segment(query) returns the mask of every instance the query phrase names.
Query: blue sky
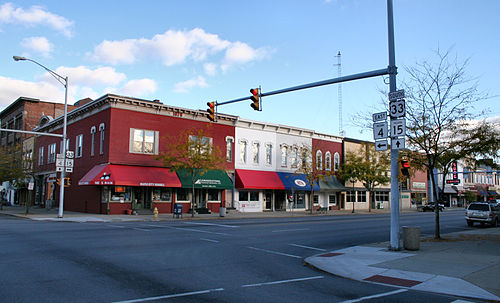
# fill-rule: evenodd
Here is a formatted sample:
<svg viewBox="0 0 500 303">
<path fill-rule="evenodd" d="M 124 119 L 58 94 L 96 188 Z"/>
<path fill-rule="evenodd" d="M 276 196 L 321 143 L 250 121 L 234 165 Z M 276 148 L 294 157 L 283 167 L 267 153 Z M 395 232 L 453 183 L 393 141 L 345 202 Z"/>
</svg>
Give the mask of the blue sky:
<svg viewBox="0 0 500 303">
<path fill-rule="evenodd" d="M 216 100 L 220 102 L 251 95 L 248 89 L 261 86 L 263 92 L 338 77 L 336 53 L 342 53 L 342 76 L 384 68 L 388 66 L 387 41 L 387 12 L 385 0 L 250 1 L 128 1 L 78 1 L 25 0 L 0 3 L 0 111 L 22 95 L 62 103 L 64 99 L 64 88 L 33 63 L 15 62 L 11 56 L 20 55 L 37 61 L 69 79 L 69 104 L 86 97 L 97 98 L 109 92 L 146 99 L 159 99 L 166 104 L 196 109 L 206 109 L 206 102 Z M 478 105 L 478 109 L 487 109 L 490 117 L 499 117 L 500 86 L 498 81 L 500 40 L 500 1 L 424 0 L 420 1 L 394 0 L 396 63 L 399 69 L 398 82 L 405 78 L 404 67 L 426 59 L 434 60 L 433 51 L 450 49 L 460 60 L 471 59 L 467 71 L 471 77 L 477 77 L 480 89 L 494 96 Z M 255 120 L 296 126 L 334 135 L 339 133 L 338 85 L 321 87 L 263 98 L 263 112 L 252 111 L 249 101 L 219 107 L 218 111 Z M 342 107 L 343 127 L 348 137 L 371 140 L 371 132 L 351 125 L 352 115 L 359 111 L 380 110 L 381 90 L 386 88 L 383 77 L 342 83 Z"/>
</svg>

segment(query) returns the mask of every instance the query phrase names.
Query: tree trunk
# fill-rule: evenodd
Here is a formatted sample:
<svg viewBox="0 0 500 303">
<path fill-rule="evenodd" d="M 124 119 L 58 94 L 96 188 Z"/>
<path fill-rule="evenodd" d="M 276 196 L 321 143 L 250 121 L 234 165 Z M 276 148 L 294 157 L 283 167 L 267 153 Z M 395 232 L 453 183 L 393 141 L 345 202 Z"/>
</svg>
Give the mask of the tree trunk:
<svg viewBox="0 0 500 303">
<path fill-rule="evenodd" d="M 310 200 L 310 214 L 314 213 L 313 212 L 313 203 L 314 193 L 313 188 L 311 185 Z"/>
</svg>

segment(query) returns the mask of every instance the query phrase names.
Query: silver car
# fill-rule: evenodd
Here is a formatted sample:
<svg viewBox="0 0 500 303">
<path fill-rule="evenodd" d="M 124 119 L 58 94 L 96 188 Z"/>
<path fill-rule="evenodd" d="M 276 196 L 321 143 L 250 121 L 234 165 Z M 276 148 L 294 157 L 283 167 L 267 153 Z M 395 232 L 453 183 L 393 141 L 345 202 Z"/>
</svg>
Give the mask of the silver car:
<svg viewBox="0 0 500 303">
<path fill-rule="evenodd" d="M 480 202 L 474 202 L 469 205 L 467 209 L 465 218 L 468 226 L 473 226 L 474 222 L 479 222 L 482 226 L 486 223 L 492 226 L 499 226 L 500 220 L 500 205 L 492 203 Z"/>
</svg>

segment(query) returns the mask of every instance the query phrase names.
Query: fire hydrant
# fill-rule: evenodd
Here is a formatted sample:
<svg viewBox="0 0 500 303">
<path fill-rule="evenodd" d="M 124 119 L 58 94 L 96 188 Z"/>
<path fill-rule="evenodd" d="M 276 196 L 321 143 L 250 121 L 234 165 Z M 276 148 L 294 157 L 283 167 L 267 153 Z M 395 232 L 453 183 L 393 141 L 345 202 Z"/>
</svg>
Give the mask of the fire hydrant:
<svg viewBox="0 0 500 303">
<path fill-rule="evenodd" d="M 159 212 L 157 208 L 155 206 L 154 210 L 153 214 L 154 212 L 154 220 L 158 220 L 158 216 Z"/>
</svg>

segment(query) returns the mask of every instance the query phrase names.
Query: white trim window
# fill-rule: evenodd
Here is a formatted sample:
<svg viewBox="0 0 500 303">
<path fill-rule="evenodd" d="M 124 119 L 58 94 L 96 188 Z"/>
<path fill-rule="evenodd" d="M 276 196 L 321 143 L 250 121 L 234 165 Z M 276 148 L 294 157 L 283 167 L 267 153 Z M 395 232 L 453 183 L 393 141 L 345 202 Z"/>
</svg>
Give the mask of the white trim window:
<svg viewBox="0 0 500 303">
<path fill-rule="evenodd" d="M 105 125 L 106 124 L 102 123 L 99 125 L 100 139 L 100 154 L 104 154 L 104 143 L 105 129 Z"/>
<path fill-rule="evenodd" d="M 293 168 L 297 168 L 298 164 L 298 148 L 295 146 L 291 148 L 291 167 Z"/>
<path fill-rule="evenodd" d="M 48 152 L 47 163 L 55 163 L 56 157 L 56 143 L 55 143 L 48 145 Z"/>
<path fill-rule="evenodd" d="M 81 135 L 76 136 L 75 143 L 75 157 L 82 157 L 83 149 L 83 134 L 79 134 Z"/>
<path fill-rule="evenodd" d="M 287 167 L 288 163 L 287 160 L 288 150 L 288 146 L 286 144 L 282 144 L 284 145 L 281 145 L 281 166 L 283 167 Z"/>
<path fill-rule="evenodd" d="M 226 161 L 229 162 L 233 162 L 233 148 L 234 138 L 232 137 L 226 137 Z"/>
<path fill-rule="evenodd" d="M 253 142 L 253 163 L 255 164 L 259 164 L 260 150 L 260 143 L 258 142 Z"/>
<path fill-rule="evenodd" d="M 332 165 L 331 153 L 328 150 L 325 155 L 325 170 L 330 171 L 331 171 Z"/>
<path fill-rule="evenodd" d="M 266 165 L 272 165 L 272 145 L 271 143 L 267 143 L 266 146 Z"/>
<path fill-rule="evenodd" d="M 316 153 L 316 168 L 317 170 L 321 170 L 323 169 L 322 152 L 323 151 L 319 150 Z"/>
<path fill-rule="evenodd" d="M 95 138 L 96 128 L 94 125 L 91 129 L 90 134 L 91 132 L 91 156 L 94 156 L 95 154 Z"/>
<path fill-rule="evenodd" d="M 190 134 L 189 139 L 191 143 L 190 145 L 191 151 L 192 152 L 196 154 L 205 154 L 211 151 L 212 150 L 213 142 L 213 138 L 207 137 L 200 137 L 192 135 L 191 136 Z"/>
<path fill-rule="evenodd" d="M 43 146 L 39 148 L 38 155 L 38 165 L 43 165 L 44 159 L 44 148 Z"/>
<path fill-rule="evenodd" d="M 240 163 L 246 164 L 247 158 L 247 148 L 248 142 L 244 140 L 240 140 L 239 144 L 240 146 L 240 151 L 239 149 L 240 155 Z"/>
<path fill-rule="evenodd" d="M 338 152 L 335 152 L 334 157 L 334 170 L 337 171 L 339 170 L 340 164 L 340 156 Z"/>
<path fill-rule="evenodd" d="M 158 142 L 159 132 L 150 130 L 135 129 L 131 128 L 130 131 L 130 153 L 149 154 L 158 154 Z"/>
</svg>

